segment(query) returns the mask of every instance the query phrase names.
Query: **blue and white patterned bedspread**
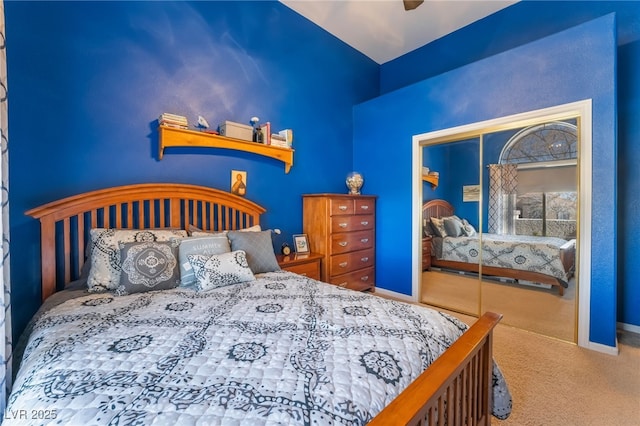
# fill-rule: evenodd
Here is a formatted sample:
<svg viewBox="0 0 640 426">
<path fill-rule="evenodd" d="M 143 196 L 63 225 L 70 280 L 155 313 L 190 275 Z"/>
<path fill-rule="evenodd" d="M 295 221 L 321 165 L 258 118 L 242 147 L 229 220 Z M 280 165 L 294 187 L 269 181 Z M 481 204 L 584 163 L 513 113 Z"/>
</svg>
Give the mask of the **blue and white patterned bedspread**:
<svg viewBox="0 0 640 426">
<path fill-rule="evenodd" d="M 24 419 L 12 418 L 10 413 L 49 413 L 51 423 L 84 425 L 107 424 L 171 425 L 214 424 L 248 425 L 281 424 L 365 424 L 409 384 L 467 328 L 459 320 L 431 309 L 343 289 L 282 271 L 260 275 L 258 280 L 201 293 L 181 288 L 116 297 L 108 293 L 84 295 L 55 306 L 36 321 L 9 402 L 4 424 L 24 424 Z M 494 365 L 493 392 L 493 414 L 501 418 L 509 416 L 512 399 L 500 370 Z"/>
<path fill-rule="evenodd" d="M 575 245 L 575 240 L 567 241 L 559 238 L 515 235 L 502 235 L 483 233 L 482 237 L 482 256 L 480 250 L 480 241 L 478 236 L 470 237 L 463 236 L 459 237 L 447 237 L 443 239 L 441 247 L 435 249 L 437 259 L 478 264 L 481 255 L 482 257 L 482 265 L 536 272 L 554 277 L 560 280 L 561 284 L 566 287 L 572 272 L 565 269 L 560 256 L 562 250 Z"/>
</svg>

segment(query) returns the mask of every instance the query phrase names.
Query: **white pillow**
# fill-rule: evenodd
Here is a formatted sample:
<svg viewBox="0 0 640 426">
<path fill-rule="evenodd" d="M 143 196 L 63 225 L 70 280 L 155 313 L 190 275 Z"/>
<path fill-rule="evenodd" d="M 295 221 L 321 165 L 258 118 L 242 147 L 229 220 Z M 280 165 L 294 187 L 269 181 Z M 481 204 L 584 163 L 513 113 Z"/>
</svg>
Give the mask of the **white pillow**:
<svg viewBox="0 0 640 426">
<path fill-rule="evenodd" d="M 87 283 L 88 290 L 91 292 L 96 292 L 108 290 L 115 290 L 120 285 L 121 267 L 121 259 L 119 243 L 163 241 L 167 241 L 177 238 L 183 238 L 187 236 L 186 230 L 137 230 L 96 228 L 90 230 L 90 234 L 92 247 L 91 256 L 91 266 Z"/>
<path fill-rule="evenodd" d="M 254 280 L 255 278 L 247 262 L 246 253 L 241 250 L 231 252 L 217 255 L 208 256 L 196 254 L 188 255 L 188 259 L 194 271 L 197 280 L 196 287 L 198 291 L 205 291 L 230 285 Z"/>
</svg>

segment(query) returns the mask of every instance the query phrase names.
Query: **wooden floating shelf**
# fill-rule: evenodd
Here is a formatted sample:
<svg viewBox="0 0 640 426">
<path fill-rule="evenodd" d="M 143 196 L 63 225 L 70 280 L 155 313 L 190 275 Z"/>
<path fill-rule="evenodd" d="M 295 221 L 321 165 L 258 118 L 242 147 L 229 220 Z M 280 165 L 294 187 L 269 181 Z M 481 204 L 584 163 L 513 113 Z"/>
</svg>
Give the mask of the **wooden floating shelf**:
<svg viewBox="0 0 640 426">
<path fill-rule="evenodd" d="M 431 184 L 432 188 L 432 189 L 436 189 L 438 185 L 439 181 L 439 176 L 433 175 L 423 175 L 422 177 L 423 181 L 429 182 Z"/>
<path fill-rule="evenodd" d="M 198 131 L 182 129 L 164 126 L 159 126 L 159 147 L 158 158 L 160 161 L 163 157 L 165 148 L 172 147 L 199 147 L 228 149 L 247 152 L 272 158 L 281 161 L 285 164 L 285 173 L 289 173 L 293 163 L 293 158 L 294 150 L 289 148 L 285 148 L 257 143 Z"/>
</svg>

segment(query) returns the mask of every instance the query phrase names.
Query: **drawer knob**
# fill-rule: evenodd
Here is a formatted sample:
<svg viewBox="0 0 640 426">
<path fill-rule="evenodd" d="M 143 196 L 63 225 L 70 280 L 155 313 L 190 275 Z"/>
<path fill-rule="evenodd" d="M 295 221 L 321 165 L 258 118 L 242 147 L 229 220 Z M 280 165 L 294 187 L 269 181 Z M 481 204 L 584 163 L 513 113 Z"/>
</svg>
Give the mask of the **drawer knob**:
<svg viewBox="0 0 640 426">
<path fill-rule="evenodd" d="M 346 247 L 348 243 L 349 242 L 344 241 L 343 242 L 339 242 L 338 245 L 340 245 L 342 247 Z"/>
<path fill-rule="evenodd" d="M 367 205 L 363 205 L 362 204 L 361 209 L 366 210 L 368 210 L 369 206 Z"/>
<path fill-rule="evenodd" d="M 367 257 L 362 257 L 361 260 L 363 262 L 368 262 L 369 258 Z"/>
<path fill-rule="evenodd" d="M 369 222 L 367 221 L 361 221 L 361 223 L 360 221 L 361 225 L 365 226 L 368 225 Z"/>
<path fill-rule="evenodd" d="M 342 211 L 346 211 L 347 210 L 347 206 L 345 205 L 341 205 L 337 208 Z"/>
<path fill-rule="evenodd" d="M 364 238 L 360 240 L 362 243 L 366 243 L 370 240 L 368 238 Z"/>
<path fill-rule="evenodd" d="M 366 276 L 362 276 L 364 277 L 361 277 L 361 281 L 365 282 L 369 280 L 367 279 L 370 277 Z"/>
<path fill-rule="evenodd" d="M 339 265 L 340 267 L 345 268 L 348 264 L 348 262 L 341 262 Z"/>
<path fill-rule="evenodd" d="M 338 226 L 341 228 L 345 228 L 347 227 L 347 223 L 340 223 Z"/>
</svg>

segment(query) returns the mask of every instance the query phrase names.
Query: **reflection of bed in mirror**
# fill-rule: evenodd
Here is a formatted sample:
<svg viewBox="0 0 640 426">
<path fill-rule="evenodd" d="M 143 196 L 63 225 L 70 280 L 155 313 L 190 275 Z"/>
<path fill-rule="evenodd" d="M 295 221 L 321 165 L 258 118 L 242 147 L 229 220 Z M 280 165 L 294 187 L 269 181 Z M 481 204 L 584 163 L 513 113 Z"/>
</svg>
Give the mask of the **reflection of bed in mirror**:
<svg viewBox="0 0 640 426">
<path fill-rule="evenodd" d="M 483 233 L 481 240 L 471 227 L 469 232 L 465 231 L 463 222 L 462 229 L 456 232 L 459 226 L 455 224 L 464 219 L 455 217 L 453 206 L 445 200 L 430 200 L 423 205 L 423 237 L 430 236 L 432 246 L 431 266 L 446 269 L 478 273 L 480 269 L 478 259 L 482 255 L 482 275 L 500 277 L 551 285 L 558 288 L 558 292 L 562 297 L 575 268 L 575 240 L 565 240 L 553 237 L 547 237 L 512 235 L 502 235 Z M 440 233 L 431 218 L 449 221 L 447 228 L 452 232 L 447 233 L 441 221 L 436 221 L 440 226 Z M 482 240 L 482 250 L 479 249 Z"/>
</svg>

